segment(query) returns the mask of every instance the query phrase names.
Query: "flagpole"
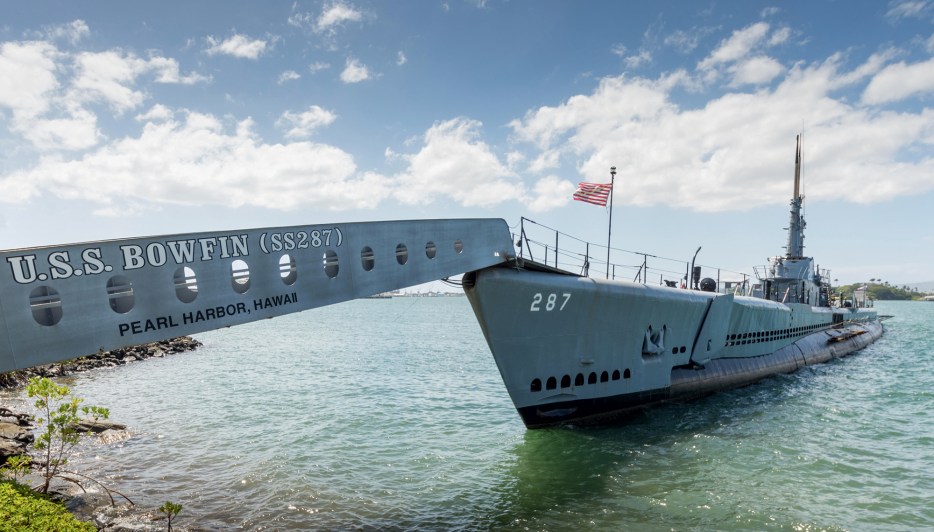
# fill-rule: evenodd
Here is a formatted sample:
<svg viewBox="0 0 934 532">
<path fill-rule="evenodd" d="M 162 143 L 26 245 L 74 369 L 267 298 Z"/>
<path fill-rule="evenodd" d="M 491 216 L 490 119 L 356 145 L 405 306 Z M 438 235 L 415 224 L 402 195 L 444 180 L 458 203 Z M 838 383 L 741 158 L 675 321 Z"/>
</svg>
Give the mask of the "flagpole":
<svg viewBox="0 0 934 532">
<path fill-rule="evenodd" d="M 607 265 L 606 278 L 609 279 L 610 271 L 610 259 L 612 220 L 614 184 L 616 171 L 616 167 L 612 166 L 610 170 L 611 176 L 611 183 L 610 194 L 608 234 L 607 255 Z"/>
</svg>

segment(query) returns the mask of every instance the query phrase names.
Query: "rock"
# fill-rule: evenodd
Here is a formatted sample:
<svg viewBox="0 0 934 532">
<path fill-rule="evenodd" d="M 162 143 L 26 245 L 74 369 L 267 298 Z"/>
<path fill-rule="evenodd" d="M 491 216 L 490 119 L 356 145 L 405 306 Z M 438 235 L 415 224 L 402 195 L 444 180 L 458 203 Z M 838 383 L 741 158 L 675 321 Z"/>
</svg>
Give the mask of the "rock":
<svg viewBox="0 0 934 532">
<path fill-rule="evenodd" d="M 0 465 L 5 464 L 8 458 L 21 455 L 25 453 L 26 444 L 16 440 L 0 439 Z"/>
<path fill-rule="evenodd" d="M 14 440 L 25 444 L 34 442 L 34 435 L 27 428 L 14 423 L 0 422 L 0 440 Z"/>
<path fill-rule="evenodd" d="M 16 424 L 22 427 L 26 427 L 31 426 L 32 417 L 28 414 L 14 412 L 6 407 L 0 406 L 0 418 L 12 418 L 16 420 Z"/>
<path fill-rule="evenodd" d="M 106 430 L 98 434 L 97 439 L 98 443 L 106 445 L 114 444 L 115 443 L 129 440 L 132 436 L 131 432 L 127 430 Z"/>
<path fill-rule="evenodd" d="M 108 430 L 122 430 L 126 429 L 126 425 L 100 420 L 80 420 L 75 427 L 78 432 L 86 432 L 99 433 Z"/>
<path fill-rule="evenodd" d="M 154 357 L 162 358 L 167 355 L 194 350 L 203 344 L 199 341 L 187 336 L 133 347 L 115 349 L 109 352 L 102 351 L 72 360 L 61 363 L 35 367 L 6 373 L 0 373 L 0 388 L 12 388 L 24 386 L 31 377 L 59 377 L 94 369 L 112 367 L 122 365 L 128 362 L 143 360 Z"/>
</svg>

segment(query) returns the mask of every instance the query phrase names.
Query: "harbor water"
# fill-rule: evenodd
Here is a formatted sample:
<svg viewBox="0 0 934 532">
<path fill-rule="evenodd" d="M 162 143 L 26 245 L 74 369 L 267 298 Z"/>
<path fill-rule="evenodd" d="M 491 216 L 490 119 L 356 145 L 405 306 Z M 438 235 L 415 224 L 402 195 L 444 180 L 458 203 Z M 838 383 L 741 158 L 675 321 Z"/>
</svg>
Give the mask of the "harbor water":
<svg viewBox="0 0 934 532">
<path fill-rule="evenodd" d="M 689 403 L 654 408 L 617 427 L 526 430 L 511 404 L 466 297 L 360 300 L 195 336 L 205 344 L 197 351 L 61 379 L 89 404 L 110 407 L 111 420 L 129 425 L 129 440 L 88 444 L 71 460 L 74 468 L 104 479 L 142 506 L 157 507 L 167 500 L 184 505 L 176 524 L 190 529 L 307 530 L 311 529 L 460 530 L 901 530 L 934 529 L 934 302 L 878 302 L 879 314 L 891 314 L 882 339 L 855 355 Z M 21 390 L 2 394 L 5 401 L 23 401 Z"/>
</svg>

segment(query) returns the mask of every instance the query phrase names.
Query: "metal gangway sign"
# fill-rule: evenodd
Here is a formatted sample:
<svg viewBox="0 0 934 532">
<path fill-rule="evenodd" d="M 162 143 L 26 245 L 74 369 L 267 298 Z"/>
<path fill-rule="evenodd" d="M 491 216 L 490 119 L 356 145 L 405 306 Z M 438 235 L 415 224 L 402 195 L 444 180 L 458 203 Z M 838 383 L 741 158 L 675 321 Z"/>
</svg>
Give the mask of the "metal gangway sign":
<svg viewBox="0 0 934 532">
<path fill-rule="evenodd" d="M 0 373 L 68 359 L 98 352 L 231 326 L 399 289 L 502 263 L 515 255 L 508 227 L 502 219 L 465 219 L 368 222 L 193 233 L 81 243 L 0 251 Z"/>
</svg>

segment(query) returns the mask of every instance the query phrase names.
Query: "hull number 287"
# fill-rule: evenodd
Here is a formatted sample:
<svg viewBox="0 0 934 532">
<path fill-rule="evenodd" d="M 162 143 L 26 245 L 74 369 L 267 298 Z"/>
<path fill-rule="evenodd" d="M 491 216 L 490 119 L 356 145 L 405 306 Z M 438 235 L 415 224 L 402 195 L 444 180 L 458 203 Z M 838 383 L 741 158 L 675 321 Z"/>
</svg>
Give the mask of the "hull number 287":
<svg viewBox="0 0 934 532">
<path fill-rule="evenodd" d="M 565 307 L 571 297 L 571 293 L 562 293 L 560 294 L 552 293 L 545 295 L 541 293 L 534 293 L 530 309 L 531 312 L 537 312 L 543 310 L 547 312 L 555 310 L 562 311 Z"/>
</svg>

